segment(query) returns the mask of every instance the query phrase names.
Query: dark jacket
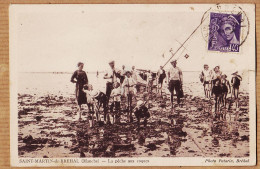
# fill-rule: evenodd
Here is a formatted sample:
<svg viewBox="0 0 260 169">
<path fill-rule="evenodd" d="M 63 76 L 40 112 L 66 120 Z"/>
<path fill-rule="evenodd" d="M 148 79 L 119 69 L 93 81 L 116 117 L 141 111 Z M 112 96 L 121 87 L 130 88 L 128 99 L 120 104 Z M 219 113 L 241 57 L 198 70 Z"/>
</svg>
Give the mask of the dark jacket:
<svg viewBox="0 0 260 169">
<path fill-rule="evenodd" d="M 71 78 L 71 82 L 83 85 L 86 84 L 88 84 L 88 79 L 87 75 L 85 71 L 82 71 L 76 70 L 73 74 Z M 73 80 L 75 79 L 78 81 Z"/>
</svg>

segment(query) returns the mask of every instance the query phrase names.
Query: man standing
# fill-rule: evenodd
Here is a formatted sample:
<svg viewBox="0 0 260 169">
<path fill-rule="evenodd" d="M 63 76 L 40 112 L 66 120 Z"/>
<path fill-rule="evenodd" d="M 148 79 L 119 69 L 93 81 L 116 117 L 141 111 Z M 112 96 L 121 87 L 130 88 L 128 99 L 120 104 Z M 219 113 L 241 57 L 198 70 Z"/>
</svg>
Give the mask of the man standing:
<svg viewBox="0 0 260 169">
<path fill-rule="evenodd" d="M 209 70 L 209 66 L 206 64 L 204 64 L 204 68 L 200 75 L 200 77 L 202 80 L 203 85 L 204 87 L 204 91 L 206 98 L 210 98 L 211 96 L 212 85 L 211 84 L 212 76 L 212 72 L 213 71 Z"/>
<path fill-rule="evenodd" d="M 109 62 L 110 69 L 105 72 L 104 79 L 107 79 L 106 86 L 106 96 L 107 98 L 106 103 L 104 107 L 104 114 L 105 112 L 104 120 L 106 120 L 106 115 L 108 110 L 108 106 L 111 93 L 113 88 L 113 84 L 117 82 L 118 82 L 118 78 L 120 78 L 120 71 L 115 68 L 115 64 L 114 60 L 113 60 Z"/>
<path fill-rule="evenodd" d="M 180 68 L 176 66 L 178 61 L 174 60 L 171 62 L 172 66 L 169 71 L 168 74 L 169 90 L 171 93 L 171 97 L 172 109 L 173 107 L 173 96 L 174 90 L 175 90 L 177 97 L 177 102 L 179 106 L 180 103 L 181 93 L 180 93 L 182 89 L 183 80 L 183 76 L 182 72 Z"/>
</svg>

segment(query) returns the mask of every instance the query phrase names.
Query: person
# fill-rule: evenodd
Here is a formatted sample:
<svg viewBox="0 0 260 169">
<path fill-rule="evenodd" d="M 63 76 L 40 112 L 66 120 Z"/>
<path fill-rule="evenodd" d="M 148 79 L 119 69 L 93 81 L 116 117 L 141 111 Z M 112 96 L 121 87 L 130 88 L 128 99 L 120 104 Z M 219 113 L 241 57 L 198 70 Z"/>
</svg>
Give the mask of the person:
<svg viewBox="0 0 260 169">
<path fill-rule="evenodd" d="M 203 83 L 205 96 L 206 98 L 210 98 L 211 96 L 211 89 L 212 91 L 211 87 L 212 88 L 211 84 L 212 76 L 212 72 L 213 71 L 209 70 L 209 66 L 206 64 L 204 64 L 204 68 L 201 73 L 200 76 L 201 82 Z"/>
<path fill-rule="evenodd" d="M 124 93 L 127 98 L 128 108 L 128 118 L 131 123 L 133 121 L 132 116 L 132 100 L 136 93 L 136 81 L 131 77 L 131 73 L 130 71 L 126 71 L 126 77 L 122 85 L 122 86 L 124 89 Z"/>
<path fill-rule="evenodd" d="M 131 74 L 133 79 L 135 80 L 136 84 L 136 89 L 138 93 L 140 90 L 140 85 L 137 84 L 138 80 L 138 76 L 137 78 L 138 74 L 136 70 L 135 71 L 135 66 L 132 66 Z"/>
<path fill-rule="evenodd" d="M 242 78 L 239 74 L 238 76 L 238 71 L 237 71 L 233 73 L 232 74 L 231 84 L 232 86 L 232 90 L 231 99 L 233 94 L 233 96 L 234 96 L 236 104 L 236 107 L 240 106 L 238 104 L 239 89 L 240 85 L 240 84 L 242 80 Z"/>
<path fill-rule="evenodd" d="M 99 76 L 99 72 L 97 71 L 96 77 L 98 78 Z"/>
<path fill-rule="evenodd" d="M 106 94 L 107 98 L 104 110 L 104 119 L 106 122 L 106 117 L 108 109 L 109 101 L 111 93 L 113 88 L 113 84 L 116 82 L 118 82 L 118 80 L 120 77 L 120 72 L 119 70 L 115 68 L 115 62 L 116 61 L 113 60 L 109 61 L 109 63 L 110 69 L 106 71 L 104 75 L 104 79 L 106 79 L 107 80 L 106 85 Z"/>
<path fill-rule="evenodd" d="M 176 66 L 178 61 L 174 60 L 171 62 L 172 66 L 169 71 L 168 74 L 168 78 L 169 90 L 171 94 L 171 104 L 173 109 L 173 101 L 174 89 L 175 91 L 177 96 L 177 100 L 178 106 L 180 103 L 181 93 L 183 81 L 183 76 L 182 72 L 180 68 Z"/>
<path fill-rule="evenodd" d="M 122 85 L 123 82 L 125 78 L 125 72 L 126 74 L 125 67 L 126 66 L 122 65 L 122 70 L 120 72 L 120 84 Z"/>
<path fill-rule="evenodd" d="M 95 97 L 94 99 L 95 92 L 93 90 L 93 86 L 90 84 L 86 85 L 84 85 L 84 89 L 83 87 L 85 94 L 86 92 L 87 103 L 90 115 L 91 115 L 91 119 L 89 119 L 90 128 L 91 127 L 95 126 L 94 125 L 93 121 L 94 122 L 93 116 L 95 112 L 94 106 L 95 102 Z"/>
<path fill-rule="evenodd" d="M 110 97 L 110 95 L 113 88 L 113 84 L 116 82 L 118 82 L 118 80 L 120 77 L 120 71 L 116 68 L 115 67 L 115 62 L 116 61 L 113 60 L 109 61 L 109 63 L 110 69 L 106 71 L 104 75 L 104 79 L 108 80 L 107 81 L 106 86 L 106 94 L 109 99 Z"/>
<path fill-rule="evenodd" d="M 215 85 L 216 81 L 221 79 L 222 73 L 220 70 L 220 66 L 216 66 L 213 70 L 212 77 L 212 85 Z"/>
<path fill-rule="evenodd" d="M 99 90 L 94 90 L 93 95 L 94 101 L 96 108 L 96 118 L 98 122 L 100 120 L 99 111 L 102 106 L 105 111 L 106 107 L 107 98 L 106 94 L 102 92 Z"/>
<path fill-rule="evenodd" d="M 162 94 L 162 90 L 163 82 L 166 76 L 165 69 L 164 71 L 163 66 L 160 66 L 160 68 L 157 73 L 158 81 L 158 87 L 157 85 L 158 90 L 156 91 L 160 92 L 161 96 Z"/>
<path fill-rule="evenodd" d="M 113 112 L 113 123 L 118 123 L 120 120 L 120 110 L 121 98 L 122 90 L 120 88 L 120 83 L 116 82 L 114 84 L 114 88 L 111 93 L 111 95 L 113 98 L 113 102 L 111 106 L 111 112 Z"/>
<path fill-rule="evenodd" d="M 235 30 L 237 25 L 239 25 L 239 23 L 235 17 L 231 15 L 227 16 L 226 16 L 221 19 L 221 21 L 220 26 L 221 24 L 220 30 L 221 32 L 220 33 L 222 37 L 223 37 L 226 42 L 226 46 L 228 46 L 230 44 L 235 44 L 239 45 L 239 42 L 235 34 Z"/>
<path fill-rule="evenodd" d="M 225 75 L 222 75 L 221 81 L 222 91 L 222 97 L 221 99 L 224 107 L 226 107 L 226 102 L 227 98 L 226 98 L 228 93 L 232 93 L 229 91 L 231 91 L 230 87 L 230 83 L 229 82 L 226 78 L 227 78 L 227 75 L 223 74 Z"/>
<path fill-rule="evenodd" d="M 135 69 L 135 66 L 132 66 L 131 75 L 132 73 L 132 77 L 137 83 L 137 73 Z"/>
<path fill-rule="evenodd" d="M 87 75 L 85 71 L 83 71 L 84 64 L 81 62 L 80 62 L 76 65 L 78 66 L 78 70 L 76 70 L 73 74 L 71 78 L 71 82 L 74 83 L 76 83 L 76 88 L 75 92 L 76 94 L 76 98 L 79 108 L 79 120 L 81 120 L 81 105 L 87 103 L 86 94 L 83 90 L 84 85 L 88 84 L 88 79 Z"/>
<path fill-rule="evenodd" d="M 150 114 L 147 107 L 146 107 L 144 102 L 140 100 L 137 103 L 137 104 L 134 110 L 135 117 L 137 118 L 137 124 L 139 129 L 140 125 L 140 121 L 143 117 L 144 121 L 143 122 L 145 128 L 147 125 L 147 121 L 149 117 L 150 119 Z"/>
<path fill-rule="evenodd" d="M 86 85 L 84 85 L 84 92 L 86 93 L 87 103 L 89 110 L 89 112 L 94 112 L 94 104 L 93 91 L 94 93 L 93 88 L 94 87 L 90 84 Z"/>
<path fill-rule="evenodd" d="M 151 70 L 148 70 L 147 73 L 147 85 L 146 89 L 147 87 L 147 92 L 152 92 L 153 86 L 153 79 L 154 81 L 153 76 Z"/>
<path fill-rule="evenodd" d="M 214 86 L 217 80 L 221 80 L 222 72 L 220 70 L 220 66 L 216 66 L 213 70 L 212 75 L 212 79 L 211 83 L 212 81 L 211 86 Z M 213 91 L 211 91 L 211 94 L 213 94 Z M 213 90 L 213 87 L 212 88 Z"/>
<path fill-rule="evenodd" d="M 220 80 L 218 79 L 217 79 L 212 89 L 213 93 L 215 97 L 215 112 L 218 116 L 220 112 L 220 105 L 222 93 L 222 88 L 220 84 Z"/>
</svg>

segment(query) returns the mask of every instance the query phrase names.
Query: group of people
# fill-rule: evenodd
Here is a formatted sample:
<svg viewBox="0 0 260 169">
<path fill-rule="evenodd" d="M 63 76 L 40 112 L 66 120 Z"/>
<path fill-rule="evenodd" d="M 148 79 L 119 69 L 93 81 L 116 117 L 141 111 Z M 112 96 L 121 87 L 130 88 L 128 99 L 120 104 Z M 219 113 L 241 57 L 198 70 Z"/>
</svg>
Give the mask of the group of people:
<svg viewBox="0 0 260 169">
<path fill-rule="evenodd" d="M 104 117 L 104 121 L 110 123 L 119 123 L 122 110 L 121 109 L 121 104 L 122 98 L 126 99 L 127 105 L 127 119 L 129 122 L 133 122 L 133 112 L 136 117 L 139 126 L 140 119 L 144 118 L 144 123 L 145 125 L 150 115 L 146 104 L 148 100 L 141 100 L 137 101 L 136 97 L 137 93 L 138 77 L 140 78 L 138 73 L 133 65 L 132 70 L 126 70 L 124 65 L 121 70 L 120 70 L 115 67 L 115 61 L 109 61 L 109 69 L 105 72 L 103 77 L 106 81 L 106 89 L 105 93 L 98 90 L 93 90 L 93 86 L 89 84 L 86 72 L 83 70 L 84 64 L 80 62 L 78 64 L 78 69 L 73 74 L 71 78 L 71 82 L 76 83 L 76 97 L 79 108 L 79 121 L 81 118 L 82 104 L 87 104 L 90 112 L 92 115 L 91 121 L 93 124 L 93 115 L 96 114 L 96 119 L 100 121 L 100 108 L 103 107 Z M 215 112 L 219 112 L 222 107 L 226 107 L 227 97 L 228 93 L 231 93 L 231 100 L 233 96 L 237 107 L 238 107 L 238 97 L 240 82 L 243 78 L 236 71 L 232 75 L 231 83 L 227 80 L 227 76 L 220 71 L 220 67 L 216 66 L 212 71 L 206 63 L 203 70 L 200 75 L 200 79 L 203 84 L 206 98 L 210 98 L 214 95 L 215 103 Z M 154 80 L 156 79 L 157 93 L 163 94 L 162 93 L 163 82 L 168 82 L 168 89 L 171 95 L 171 104 L 172 108 L 179 105 L 183 96 L 183 92 L 182 88 L 183 82 L 183 74 L 181 69 L 177 65 L 177 61 L 173 60 L 171 63 L 171 67 L 167 73 L 161 66 L 157 73 L 147 71 L 146 78 L 146 88 L 147 92 L 152 92 Z M 133 99 L 136 99 L 137 103 L 134 108 L 132 104 Z M 177 104 L 174 104 L 174 96 L 177 96 Z"/>
<path fill-rule="evenodd" d="M 156 81 L 156 85 L 157 93 L 161 95 L 161 97 L 163 92 L 162 89 L 165 83 L 169 84 L 168 85 L 168 89 L 171 94 L 171 103 L 172 109 L 174 106 L 174 102 L 173 104 L 174 99 L 173 99 L 175 95 L 177 98 L 177 106 L 180 105 L 181 99 L 183 96 L 183 92 L 182 88 L 183 82 L 183 77 L 182 70 L 178 67 L 177 66 L 177 60 L 173 60 L 172 62 L 171 60 L 171 67 L 167 73 L 166 72 L 163 67 L 164 66 L 160 66 L 159 70 L 157 71 L 156 76 L 153 77 L 151 71 L 148 71 L 147 76 L 147 87 L 146 87 L 148 92 L 151 92 L 153 88 L 153 84 L 155 80 Z"/>
<path fill-rule="evenodd" d="M 146 103 L 142 101 L 137 101 L 137 105 L 133 110 L 132 104 L 132 100 L 134 99 L 137 92 L 136 90 L 137 80 L 137 73 L 133 65 L 132 70 L 125 70 L 125 66 L 122 66 L 122 70 L 117 69 L 115 66 L 115 61 L 109 61 L 109 69 L 105 73 L 103 78 L 106 80 L 106 89 L 105 93 L 98 90 L 93 90 L 93 85 L 89 84 L 87 75 L 85 71 L 83 70 L 84 64 L 81 62 L 78 63 L 78 69 L 73 74 L 71 78 L 71 82 L 76 83 L 76 96 L 77 102 L 79 106 L 79 120 L 81 120 L 82 108 L 82 104 L 87 104 L 92 117 L 90 120 L 90 124 L 93 125 L 93 116 L 96 112 L 96 118 L 99 122 L 100 118 L 99 110 L 102 106 L 104 114 L 104 121 L 108 123 L 118 123 L 120 119 L 121 111 L 121 99 L 124 97 L 127 101 L 127 115 L 128 121 L 132 122 L 133 120 L 132 113 L 134 113 L 138 121 L 139 125 L 141 118 L 144 118 L 144 124 L 146 124 L 147 119 L 150 115 L 145 105 Z"/>
<path fill-rule="evenodd" d="M 136 94 L 137 76 L 136 71 L 134 66 L 133 65 L 132 70 L 125 70 L 125 66 L 123 64 L 122 69 L 122 70 L 117 69 L 115 66 L 115 61 L 111 60 L 109 63 L 110 68 L 105 72 L 104 77 L 107 80 L 106 85 L 106 95 L 107 99 L 105 109 L 105 119 L 103 120 L 106 120 L 106 112 L 107 114 L 106 108 L 109 107 L 109 101 L 112 96 L 112 100 L 113 99 L 112 103 L 110 107 L 110 112 L 117 112 L 116 120 L 120 115 L 120 110 L 121 100 L 122 96 L 126 97 L 127 101 L 128 112 L 127 117 L 130 122 L 134 121 L 133 120 L 132 113 L 132 101 Z"/>
<path fill-rule="evenodd" d="M 203 83 L 205 96 L 207 98 L 211 98 L 213 95 L 215 99 L 215 112 L 219 112 L 221 107 L 225 108 L 226 107 L 227 99 L 227 95 L 231 93 L 231 100 L 234 96 L 236 107 L 240 106 L 238 105 L 239 101 L 238 101 L 240 82 L 242 81 L 242 77 L 239 75 L 237 71 L 233 73 L 232 72 L 231 84 L 227 79 L 227 75 L 222 73 L 221 69 L 220 71 L 220 66 L 216 66 L 213 70 L 210 70 L 208 65 L 206 64 L 205 63 L 204 68 L 200 74 L 200 81 Z"/>
</svg>

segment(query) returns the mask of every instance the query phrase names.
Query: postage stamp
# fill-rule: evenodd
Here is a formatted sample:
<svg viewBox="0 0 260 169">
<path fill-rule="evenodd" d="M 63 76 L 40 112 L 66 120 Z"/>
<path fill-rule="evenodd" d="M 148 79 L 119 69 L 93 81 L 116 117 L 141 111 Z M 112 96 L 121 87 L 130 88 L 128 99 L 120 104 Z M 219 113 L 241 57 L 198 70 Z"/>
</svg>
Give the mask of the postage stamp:
<svg viewBox="0 0 260 169">
<path fill-rule="evenodd" d="M 211 14 L 210 12 L 210 20 L 209 31 L 208 50 L 211 50 L 223 52 L 239 52 L 240 42 L 240 38 L 241 18 L 241 14 L 236 15 L 234 14 L 216 13 L 212 12 Z"/>
<path fill-rule="evenodd" d="M 9 5 L 10 25 L 10 139 L 11 165 L 20 167 L 37 166 L 51 167 L 56 166 L 251 166 L 256 164 L 256 130 L 255 73 L 255 6 L 251 4 L 119 4 L 81 4 L 77 5 Z"/>
</svg>

